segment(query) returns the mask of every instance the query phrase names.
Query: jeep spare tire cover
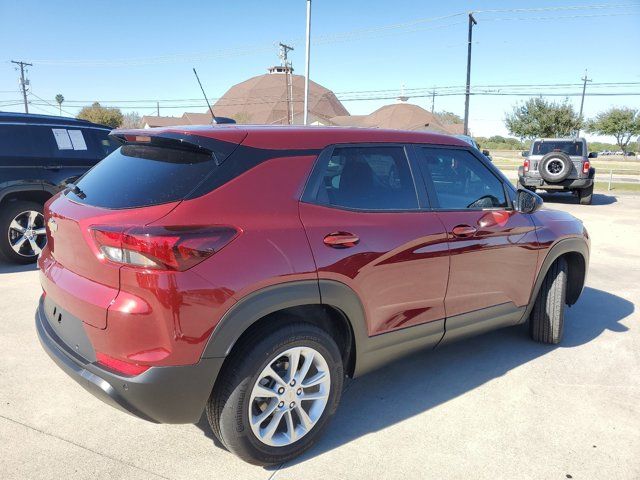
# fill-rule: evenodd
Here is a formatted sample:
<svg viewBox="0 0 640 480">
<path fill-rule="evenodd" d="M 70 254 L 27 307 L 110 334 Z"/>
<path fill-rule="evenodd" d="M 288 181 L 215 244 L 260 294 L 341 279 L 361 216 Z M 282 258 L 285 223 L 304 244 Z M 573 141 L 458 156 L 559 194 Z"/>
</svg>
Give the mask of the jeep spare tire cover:
<svg viewBox="0 0 640 480">
<path fill-rule="evenodd" d="M 565 180 L 571 173 L 573 166 L 570 157 L 566 154 L 562 152 L 550 152 L 542 158 L 538 166 L 538 170 L 542 178 L 549 183 L 555 183 Z"/>
</svg>

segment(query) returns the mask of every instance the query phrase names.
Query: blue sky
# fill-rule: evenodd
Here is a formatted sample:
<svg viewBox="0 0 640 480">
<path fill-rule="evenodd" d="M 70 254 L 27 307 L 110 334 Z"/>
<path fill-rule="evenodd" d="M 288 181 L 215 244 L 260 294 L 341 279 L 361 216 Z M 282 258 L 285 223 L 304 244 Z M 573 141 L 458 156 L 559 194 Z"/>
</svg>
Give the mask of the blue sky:
<svg viewBox="0 0 640 480">
<path fill-rule="evenodd" d="M 465 14 L 429 21 L 424 20 L 478 10 L 473 45 L 472 85 L 563 83 L 578 83 L 586 67 L 593 82 L 640 82 L 638 50 L 640 43 L 640 4 L 639 0 L 494 1 L 445 1 L 313 0 L 313 7 L 311 79 L 337 92 L 410 88 L 463 85 L 465 81 L 467 20 Z M 201 96 L 190 69 L 195 65 L 210 97 L 220 97 L 231 85 L 265 72 L 267 67 L 278 63 L 276 43 L 282 41 L 293 43 L 291 58 L 297 74 L 304 71 L 305 0 L 238 1 L 58 1 L 0 0 L 0 106 L 19 98 L 18 74 L 9 60 L 24 60 L 35 64 L 29 70 L 32 94 L 54 103 L 55 94 L 62 93 L 68 101 L 117 100 L 122 107 L 125 100 L 151 100 L 129 109 L 152 115 L 156 99 L 197 99 Z M 475 135 L 507 134 L 502 119 L 511 106 L 527 97 L 495 96 L 475 96 L 471 98 L 470 125 Z M 640 96 L 586 97 L 584 114 L 588 117 L 611 106 L 640 107 Z M 345 101 L 346 108 L 353 114 L 368 113 L 393 100 Z M 436 97 L 436 109 L 463 114 L 464 96 Z M 497 9 L 543 8 L 607 4 L 608 8 L 583 8 L 529 12 L 485 12 Z M 161 104 L 162 115 L 181 115 L 183 111 L 205 111 L 201 108 L 168 109 Z M 430 98 L 410 98 L 411 102 L 430 109 Z M 55 108 L 34 105 L 33 113 L 55 113 Z M 640 92 L 640 84 L 618 89 L 614 91 Z M 22 111 L 22 105 L 0 107 L 5 110 Z M 75 114 L 79 108 L 62 105 L 67 112 Z M 579 108 L 579 97 L 569 99 Z M 556 91 L 580 91 L 576 87 Z"/>
</svg>

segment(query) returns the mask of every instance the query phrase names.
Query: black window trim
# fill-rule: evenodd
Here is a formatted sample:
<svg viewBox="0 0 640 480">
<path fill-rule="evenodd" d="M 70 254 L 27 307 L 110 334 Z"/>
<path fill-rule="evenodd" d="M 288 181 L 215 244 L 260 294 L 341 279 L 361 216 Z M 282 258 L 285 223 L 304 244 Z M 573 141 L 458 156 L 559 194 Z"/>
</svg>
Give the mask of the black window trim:
<svg viewBox="0 0 640 480">
<path fill-rule="evenodd" d="M 414 213 L 428 211 L 430 210 L 426 194 L 421 196 L 417 175 L 415 171 L 415 165 L 412 159 L 410 148 L 411 145 L 403 142 L 353 142 L 351 143 L 345 143 L 333 144 L 325 147 L 315 160 L 314 166 L 306 182 L 300 201 L 309 204 L 340 210 L 365 213 Z M 403 150 L 412 181 L 414 192 L 416 199 L 416 208 L 408 209 L 384 209 L 386 210 L 354 208 L 319 202 L 317 196 L 329 162 L 336 148 L 371 148 L 373 147 L 399 147 Z"/>
<path fill-rule="evenodd" d="M 511 183 L 492 163 L 473 148 L 454 145 L 431 144 L 411 143 L 412 156 L 425 188 L 431 205 L 430 210 L 441 212 L 497 211 L 505 210 L 510 211 L 515 210 L 514 203 L 514 197 L 517 190 Z M 499 181 L 503 188 L 507 205 L 506 207 L 484 208 L 475 209 L 467 208 L 451 209 L 453 208 L 440 208 L 433 184 L 431 180 L 424 177 L 423 170 L 419 167 L 418 162 L 420 162 L 420 153 L 417 149 L 426 147 L 452 150 L 460 150 L 468 152 L 487 168 L 492 175 Z"/>
</svg>

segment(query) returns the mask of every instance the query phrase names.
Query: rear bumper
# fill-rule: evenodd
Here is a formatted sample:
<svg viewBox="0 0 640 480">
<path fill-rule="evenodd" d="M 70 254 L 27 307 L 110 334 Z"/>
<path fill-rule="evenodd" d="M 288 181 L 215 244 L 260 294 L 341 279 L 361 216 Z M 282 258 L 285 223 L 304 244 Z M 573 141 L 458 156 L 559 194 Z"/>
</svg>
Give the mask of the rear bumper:
<svg viewBox="0 0 640 480">
<path fill-rule="evenodd" d="M 531 177 L 519 176 L 519 183 L 526 187 L 534 187 L 542 189 L 557 190 L 567 190 L 588 188 L 594 184 L 593 178 L 575 179 L 567 179 L 563 181 L 555 183 L 549 183 L 541 178 Z"/>
<path fill-rule="evenodd" d="M 57 334 L 46 319 L 42 298 L 35 315 L 36 329 L 40 342 L 47 353 L 57 365 L 84 388 L 102 401 L 114 407 L 138 417 L 156 423 L 194 423 L 198 421 L 203 411 L 223 362 L 224 358 L 207 358 L 194 365 L 169 367 L 152 367 L 140 375 L 133 377 L 120 376 L 89 361 L 77 354 Z"/>
</svg>

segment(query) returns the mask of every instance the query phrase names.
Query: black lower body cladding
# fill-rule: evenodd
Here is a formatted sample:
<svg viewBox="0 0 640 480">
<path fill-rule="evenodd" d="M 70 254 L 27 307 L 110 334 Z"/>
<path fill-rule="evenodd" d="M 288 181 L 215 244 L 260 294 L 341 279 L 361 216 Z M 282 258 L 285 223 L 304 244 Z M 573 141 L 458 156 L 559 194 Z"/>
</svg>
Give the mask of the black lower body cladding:
<svg viewBox="0 0 640 480">
<path fill-rule="evenodd" d="M 225 358 L 207 358 L 194 365 L 169 367 L 154 367 L 135 377 L 120 376 L 102 368 L 78 354 L 61 337 L 53 328 L 47 319 L 43 300 L 41 300 L 35 316 L 36 329 L 40 341 L 45 351 L 60 368 L 94 396 L 114 407 L 138 417 L 156 423 L 196 423 L 201 416 L 223 362 Z M 67 314 L 66 321 L 81 322 Z"/>
</svg>

